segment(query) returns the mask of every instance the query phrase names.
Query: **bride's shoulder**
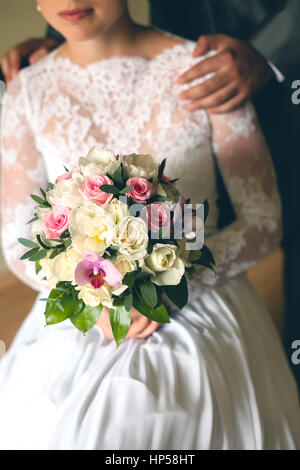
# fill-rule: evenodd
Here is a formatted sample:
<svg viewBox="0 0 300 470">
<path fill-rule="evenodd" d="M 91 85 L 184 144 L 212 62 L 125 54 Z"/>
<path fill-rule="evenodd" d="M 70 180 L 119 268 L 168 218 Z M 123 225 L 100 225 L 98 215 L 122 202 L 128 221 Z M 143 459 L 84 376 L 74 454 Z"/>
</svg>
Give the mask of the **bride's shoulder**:
<svg viewBox="0 0 300 470">
<path fill-rule="evenodd" d="M 7 89 L 7 93 L 11 93 L 9 94 L 20 92 L 25 89 L 29 93 L 31 90 L 36 91 L 40 88 L 44 88 L 47 87 L 47 80 L 51 80 L 51 74 L 50 67 L 54 57 L 55 51 L 51 51 L 47 56 L 40 60 L 36 63 L 26 67 L 21 70 L 16 77 L 10 84 Z"/>
<path fill-rule="evenodd" d="M 170 68 L 177 66 L 184 65 L 191 60 L 193 50 L 195 49 L 196 43 L 192 41 L 165 31 L 156 30 L 153 31 L 149 43 L 151 44 L 148 55 L 150 60 L 156 65 L 160 65 L 164 64 Z"/>
<path fill-rule="evenodd" d="M 155 31 L 152 37 L 151 46 L 152 57 L 151 58 L 151 65 L 159 72 L 163 74 L 169 74 L 174 76 L 178 76 L 206 58 L 217 53 L 212 50 L 202 56 L 194 57 L 193 52 L 196 47 L 196 42 L 164 31 Z"/>
</svg>

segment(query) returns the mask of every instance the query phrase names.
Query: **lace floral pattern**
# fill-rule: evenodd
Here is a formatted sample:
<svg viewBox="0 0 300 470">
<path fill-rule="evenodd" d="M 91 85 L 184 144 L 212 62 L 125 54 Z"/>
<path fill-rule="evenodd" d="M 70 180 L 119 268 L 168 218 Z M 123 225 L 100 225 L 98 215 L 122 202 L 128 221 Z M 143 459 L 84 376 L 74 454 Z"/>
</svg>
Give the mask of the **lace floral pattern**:
<svg viewBox="0 0 300 470">
<path fill-rule="evenodd" d="M 210 271 L 199 269 L 196 275 L 197 281 L 212 285 L 246 270 L 276 247 L 281 237 L 281 210 L 274 173 L 269 153 L 258 125 L 251 103 L 230 114 L 209 118 L 204 111 L 189 112 L 178 98 L 179 88 L 175 79 L 198 60 L 191 57 L 195 44 L 187 40 L 166 49 L 151 61 L 141 57 L 116 57 L 100 61 L 83 68 L 66 59 L 56 57 L 57 50 L 37 64 L 21 72 L 10 86 L 4 100 L 2 123 L 2 240 L 4 252 L 9 268 L 32 287 L 39 289 L 44 285 L 26 264 L 17 260 L 23 250 L 16 241 L 19 236 L 26 236 L 26 221 L 32 217 L 33 207 L 28 195 L 37 191 L 63 172 L 63 166 L 72 167 L 79 156 L 87 153 L 91 146 L 96 145 L 111 148 L 120 153 L 150 153 L 159 161 L 167 157 L 167 174 L 171 177 L 180 177 L 179 190 L 196 204 L 208 197 L 210 210 L 206 231 L 206 243 L 215 255 L 217 266 L 217 278 Z M 215 157 L 219 166 L 236 212 L 237 220 L 221 232 L 217 230 L 217 194 L 215 174 Z"/>
</svg>

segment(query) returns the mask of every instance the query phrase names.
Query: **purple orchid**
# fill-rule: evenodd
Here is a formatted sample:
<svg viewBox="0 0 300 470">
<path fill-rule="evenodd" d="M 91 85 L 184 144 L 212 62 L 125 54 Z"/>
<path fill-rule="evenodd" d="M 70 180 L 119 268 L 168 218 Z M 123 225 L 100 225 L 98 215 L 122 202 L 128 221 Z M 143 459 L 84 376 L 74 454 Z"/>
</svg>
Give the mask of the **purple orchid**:
<svg viewBox="0 0 300 470">
<path fill-rule="evenodd" d="M 83 261 L 78 264 L 75 271 L 75 280 L 78 286 L 82 286 L 90 283 L 95 289 L 99 289 L 103 286 L 105 282 L 112 287 L 117 287 L 121 286 L 122 276 L 118 269 L 108 260 L 92 252 L 89 252 L 84 255 Z"/>
</svg>

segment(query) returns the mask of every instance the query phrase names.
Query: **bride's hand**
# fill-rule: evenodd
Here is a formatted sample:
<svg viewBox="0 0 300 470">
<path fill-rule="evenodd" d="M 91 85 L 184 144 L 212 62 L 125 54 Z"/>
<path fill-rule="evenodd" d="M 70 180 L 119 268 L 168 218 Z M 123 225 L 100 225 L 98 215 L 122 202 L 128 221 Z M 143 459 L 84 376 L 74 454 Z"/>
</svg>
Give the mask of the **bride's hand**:
<svg viewBox="0 0 300 470">
<path fill-rule="evenodd" d="M 132 322 L 127 335 L 126 338 L 134 337 L 137 338 L 146 338 L 152 334 L 160 325 L 160 323 L 152 321 L 143 315 L 133 308 L 132 307 L 131 314 Z M 98 321 L 97 320 L 97 325 L 101 328 L 105 336 L 109 339 L 114 339 L 110 322 L 109 316 L 109 312 L 107 307 L 103 307 L 103 309 Z"/>
</svg>

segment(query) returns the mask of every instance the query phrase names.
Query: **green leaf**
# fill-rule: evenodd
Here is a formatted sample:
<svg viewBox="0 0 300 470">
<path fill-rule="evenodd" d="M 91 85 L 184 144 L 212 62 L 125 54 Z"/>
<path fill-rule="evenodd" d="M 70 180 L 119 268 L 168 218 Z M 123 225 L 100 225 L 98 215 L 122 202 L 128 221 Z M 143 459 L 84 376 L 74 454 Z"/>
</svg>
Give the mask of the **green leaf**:
<svg viewBox="0 0 300 470">
<path fill-rule="evenodd" d="M 41 206 L 44 207 L 51 207 L 49 203 L 43 199 L 38 196 L 34 195 L 30 195 L 31 198 L 37 203 Z"/>
<path fill-rule="evenodd" d="M 163 291 L 170 301 L 174 304 L 180 309 L 181 309 L 187 304 L 188 300 L 188 288 L 187 281 L 185 276 L 183 276 L 183 277 L 180 284 L 176 286 L 163 286 Z"/>
<path fill-rule="evenodd" d="M 72 241 L 71 237 L 67 239 L 64 243 L 64 245 L 66 249 L 71 246 L 72 242 Z"/>
<path fill-rule="evenodd" d="M 140 272 L 140 269 L 137 270 L 132 272 L 127 272 L 122 281 L 122 283 L 126 285 L 130 288 L 132 288 L 134 285 L 136 281 L 137 276 Z"/>
<path fill-rule="evenodd" d="M 61 239 L 65 239 L 69 237 L 70 237 L 70 235 L 69 230 L 67 230 L 61 234 L 59 238 Z"/>
<path fill-rule="evenodd" d="M 39 243 L 44 249 L 48 250 L 52 247 L 47 246 L 42 240 L 39 234 L 37 235 L 37 239 Z"/>
<path fill-rule="evenodd" d="M 123 184 L 123 167 L 122 162 L 114 173 L 113 178 L 113 179 L 117 185 L 122 186 Z"/>
<path fill-rule="evenodd" d="M 92 307 L 83 304 L 83 309 L 77 313 L 70 316 L 70 320 L 76 328 L 84 333 L 86 333 L 94 327 L 100 316 L 102 311 L 103 306 L 101 304 L 97 307 Z"/>
<path fill-rule="evenodd" d="M 46 192 L 41 188 L 40 187 L 40 191 L 45 200 L 47 200 L 46 197 Z"/>
<path fill-rule="evenodd" d="M 35 271 L 37 275 L 41 270 L 42 269 L 40 264 L 39 261 L 36 261 L 35 264 Z"/>
<path fill-rule="evenodd" d="M 140 291 L 140 292 L 145 303 L 151 307 L 156 307 L 158 301 L 156 288 L 152 281 L 148 278 L 147 278 L 139 285 Z"/>
<path fill-rule="evenodd" d="M 33 222 L 37 220 L 39 220 L 37 216 L 34 217 L 27 222 L 26 225 L 28 225 Z"/>
<path fill-rule="evenodd" d="M 200 251 L 201 251 L 201 257 L 198 259 L 192 262 L 197 265 L 201 265 L 206 267 L 210 269 L 215 272 L 214 265 L 215 267 L 215 261 L 213 256 L 211 252 L 207 246 L 205 244 Z M 192 252 L 188 255 L 193 257 Z"/>
<path fill-rule="evenodd" d="M 61 253 L 62 252 L 58 249 L 54 249 L 49 257 L 50 259 L 54 259 L 55 257 Z"/>
<path fill-rule="evenodd" d="M 208 200 L 206 200 L 203 202 L 204 208 L 204 223 L 205 223 L 209 214 L 209 204 Z"/>
<path fill-rule="evenodd" d="M 130 312 L 133 305 L 133 297 L 132 293 L 130 293 L 124 297 L 124 306 L 126 310 L 126 311 Z"/>
<path fill-rule="evenodd" d="M 135 186 L 129 186 L 125 187 L 125 188 L 121 190 L 120 194 L 124 195 L 125 194 L 129 193 L 134 187 Z"/>
<path fill-rule="evenodd" d="M 121 343 L 125 338 L 127 334 L 131 324 L 131 312 L 126 310 L 125 306 L 117 306 L 109 309 L 109 313 L 110 321 L 114 337 L 118 348 Z"/>
<path fill-rule="evenodd" d="M 119 194 L 119 189 L 116 187 L 112 185 L 101 185 L 100 187 L 101 191 L 105 192 L 106 193 L 115 195 Z"/>
<path fill-rule="evenodd" d="M 48 182 L 48 186 L 47 190 L 50 190 L 54 188 L 54 184 L 50 182 Z"/>
<path fill-rule="evenodd" d="M 23 245 L 30 248 L 38 248 L 38 245 L 34 242 L 31 240 L 26 239 L 22 238 L 18 238 L 18 242 Z"/>
<path fill-rule="evenodd" d="M 170 323 L 170 319 L 167 311 L 164 305 L 162 304 L 155 308 L 145 305 L 139 297 L 139 296 L 135 294 L 133 298 L 133 305 L 135 309 L 148 318 L 159 323 Z"/>
<path fill-rule="evenodd" d="M 33 200 L 39 204 L 43 205 L 45 201 L 40 197 L 36 195 L 32 195 L 32 193 L 30 196 Z"/>
<path fill-rule="evenodd" d="M 177 179 L 172 179 L 169 181 L 164 181 L 166 180 L 161 181 L 162 184 L 171 185 L 173 185 L 179 181 L 179 178 L 175 178 Z"/>
<path fill-rule="evenodd" d="M 39 261 L 47 256 L 47 254 L 48 250 L 44 249 L 41 249 L 41 250 L 37 252 L 30 257 L 30 261 Z"/>
<path fill-rule="evenodd" d="M 22 256 L 21 257 L 20 259 L 23 260 L 30 258 L 31 256 L 38 252 L 39 248 L 37 247 L 38 248 L 34 248 L 27 252 Z"/>
<path fill-rule="evenodd" d="M 149 200 L 149 204 L 151 201 L 151 203 L 156 202 L 165 202 L 169 199 L 167 197 L 160 195 L 155 195 L 155 196 L 150 199 L 152 200 Z"/>
<path fill-rule="evenodd" d="M 151 274 L 148 272 L 144 271 L 140 271 L 137 275 L 136 278 L 136 282 L 140 282 L 150 278 Z"/>
<path fill-rule="evenodd" d="M 164 159 L 160 165 L 159 167 L 158 178 L 161 179 L 163 175 L 165 169 L 166 163 L 166 159 Z"/>
<path fill-rule="evenodd" d="M 71 292 L 67 291 L 63 294 L 57 289 L 52 289 L 49 296 L 50 299 L 55 299 L 55 301 L 51 300 L 47 302 L 45 314 L 46 318 L 46 324 L 51 325 L 59 323 L 65 321 L 70 315 L 70 313 L 75 306 L 73 297 Z"/>
</svg>

